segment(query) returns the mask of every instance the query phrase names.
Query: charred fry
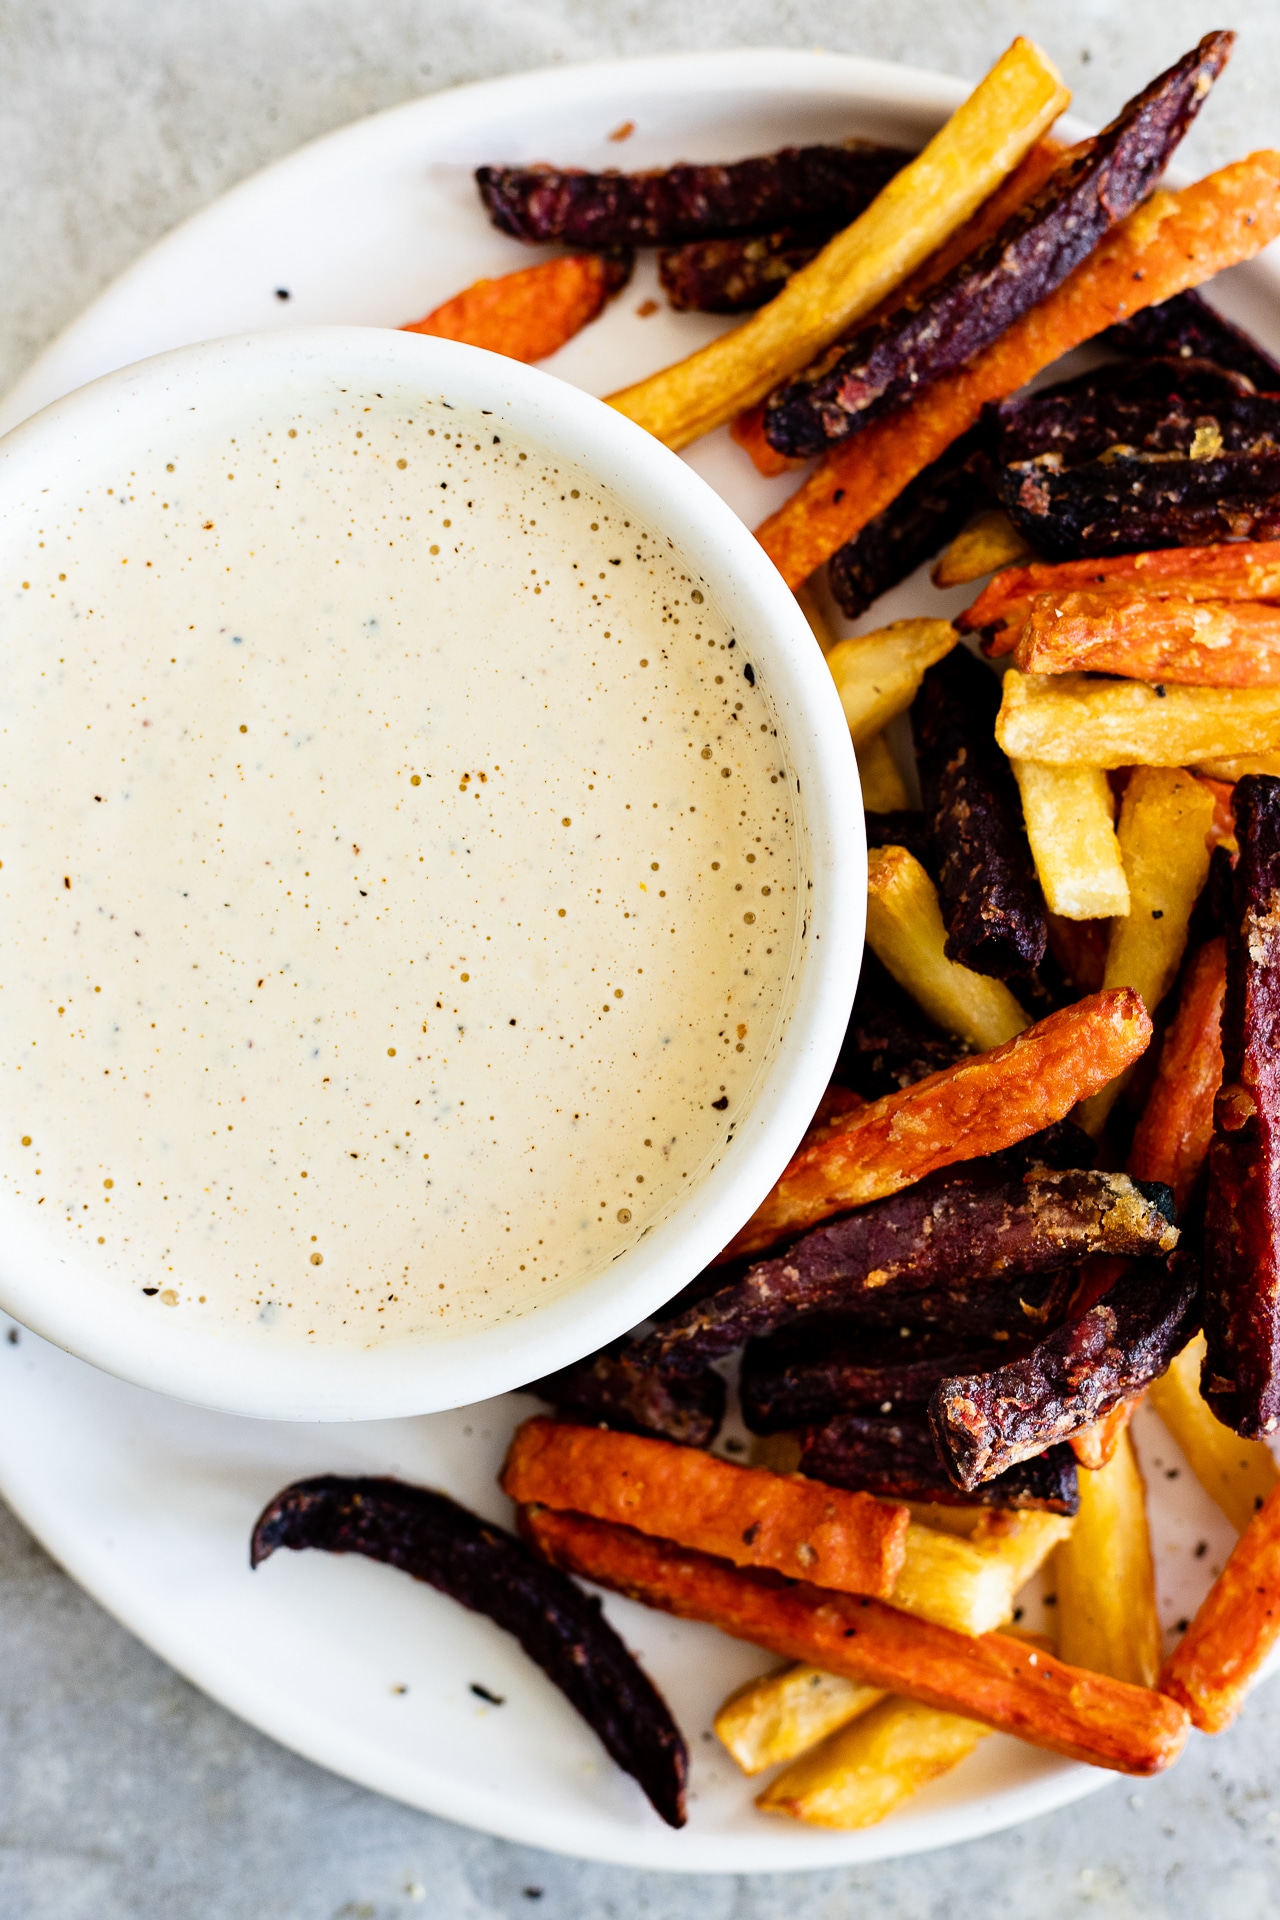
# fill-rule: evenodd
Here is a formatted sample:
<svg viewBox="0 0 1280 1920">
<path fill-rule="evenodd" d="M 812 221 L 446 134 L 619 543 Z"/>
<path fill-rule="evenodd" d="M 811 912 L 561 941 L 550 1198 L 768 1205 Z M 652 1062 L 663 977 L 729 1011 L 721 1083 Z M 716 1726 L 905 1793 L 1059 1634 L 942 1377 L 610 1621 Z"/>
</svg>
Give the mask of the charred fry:
<svg viewBox="0 0 1280 1920">
<path fill-rule="evenodd" d="M 966 1493 L 958 1490 L 942 1463 L 926 1416 L 920 1409 L 903 1409 L 888 1417 L 844 1413 L 802 1434 L 801 1468 L 806 1473 L 829 1484 L 876 1493 L 879 1497 L 957 1506 L 979 1504 L 997 1509 L 1037 1511 L 1067 1515 L 1076 1512 L 1078 1486 L 1075 1457 L 1069 1447 L 1059 1445 L 1021 1461 Z"/>
<path fill-rule="evenodd" d="M 523 1423 L 513 1439 L 500 1477 L 504 1491 L 518 1504 L 536 1504 L 587 1514 L 679 1542 L 744 1566 L 768 1567 L 819 1586 L 889 1597 L 902 1566 L 908 1520 L 907 1509 L 760 1468 L 736 1465 L 695 1449 L 603 1429 L 536 1419 Z"/>
<path fill-rule="evenodd" d="M 1226 266 L 1251 257 L 1280 231 L 1280 154 L 1260 152 L 1176 194 L 1158 193 L 1101 243 L 1068 280 L 966 366 L 936 383 L 911 407 L 875 423 L 824 459 L 823 465 L 757 531 L 757 537 L 790 585 L 798 584 L 896 498 L 906 485 L 978 421 L 984 405 L 1013 393 L 1061 355 L 1141 307 L 1203 281 Z"/>
<path fill-rule="evenodd" d="M 752 1433 L 765 1434 L 818 1425 L 843 1413 L 876 1410 L 885 1415 L 904 1405 L 924 1405 L 939 1381 L 962 1370 L 989 1371 L 1007 1357 L 994 1342 L 965 1351 L 955 1332 L 935 1326 L 884 1327 L 834 1315 L 818 1317 L 818 1325 L 803 1321 L 768 1338 L 752 1340 L 744 1352 L 739 1383 L 744 1422 Z"/>
<path fill-rule="evenodd" d="M 939 892 L 947 931 L 946 956 L 980 973 L 1007 980 L 1034 971 L 1044 956 L 1047 937 L 1043 900 L 1027 840 L 1017 783 L 994 738 L 1001 691 L 993 675 L 963 648 L 957 648 L 926 672 L 912 714 L 924 810 L 941 857 Z"/>
<path fill-rule="evenodd" d="M 1099 1304 L 1048 1336 L 1028 1355 L 990 1374 L 961 1376 L 941 1383 L 930 1402 L 929 1415 L 938 1447 L 957 1486 L 968 1492 L 988 1477 L 1088 1426 L 1119 1402 L 1142 1390 L 1163 1372 L 1199 1325 L 1199 1278 L 1194 1261 L 1176 1256 L 1168 1262 L 1146 1261 L 1130 1266 Z"/>
<path fill-rule="evenodd" d="M 522 1529 L 535 1549 L 561 1567 L 677 1616 L 702 1620 L 791 1660 L 805 1661 L 835 1674 L 909 1695 L 945 1712 L 958 1712 L 1052 1750 L 1125 1772 L 1154 1773 L 1173 1762 L 1186 1739 L 1186 1714 L 1171 1700 L 1102 1676 L 1085 1674 L 1000 1633 L 968 1638 L 872 1599 L 834 1594 L 800 1583 L 782 1585 L 774 1576 L 743 1570 L 620 1527 L 534 1508 L 521 1514 Z"/>
<path fill-rule="evenodd" d="M 391 1479 L 325 1476 L 293 1483 L 267 1504 L 252 1534 L 251 1564 L 256 1568 L 280 1547 L 358 1554 L 401 1568 L 510 1632 L 595 1731 L 616 1763 L 636 1779 L 661 1817 L 672 1826 L 684 1825 L 688 1751 L 663 1699 L 601 1613 L 598 1602 L 504 1531 L 438 1493 Z"/>
<path fill-rule="evenodd" d="M 1149 308 L 1107 330 L 1103 343 L 1119 351 L 1140 356 L 1155 355 L 1206 360 L 1247 377 L 1259 392 L 1280 392 L 1280 365 L 1243 330 L 1226 320 L 1199 293 L 1190 290 Z"/>
<path fill-rule="evenodd" d="M 529 363 L 548 358 L 600 313 L 608 299 L 621 290 L 631 275 L 631 254 L 585 254 L 555 259 L 493 279 L 482 279 L 403 330 L 459 341 Z"/>
<path fill-rule="evenodd" d="M 1218 1733 L 1236 1717 L 1248 1691 L 1280 1634 L 1280 1489 L 1275 1489 L 1247 1525 L 1225 1567 L 1159 1677 L 1159 1689 L 1184 1706 L 1196 1726 L 1205 1732 Z"/>
<path fill-rule="evenodd" d="M 879 322 L 859 330 L 769 397 L 764 420 L 767 437 L 775 448 L 791 456 L 816 454 L 919 394 L 983 350 L 1025 312 L 1061 284 L 1115 224 L 1134 210 L 1149 194 L 1228 57 L 1235 36 L 1216 32 L 1129 102 L 1118 117 L 1095 138 L 1064 154 L 1047 182 L 990 241 L 930 289 Z"/>
<path fill-rule="evenodd" d="M 947 939 L 936 888 L 919 861 L 901 845 L 870 848 L 868 863 L 867 941 L 879 959 L 936 1024 L 979 1048 L 996 1046 L 1027 1028 L 1030 1020 L 1007 986 L 946 957 Z"/>
<path fill-rule="evenodd" d="M 1246 1438 L 1261 1438 L 1280 1424 L 1280 1219 L 1276 1199 L 1280 1168 L 1280 1051 L 1276 1043 L 1277 1010 L 1280 1005 L 1280 778 L 1251 775 L 1234 789 L 1238 841 L 1232 921 L 1227 937 L 1227 981 L 1222 1026 L 1224 1078 L 1215 1106 L 1215 1130 L 1210 1150 L 1205 1232 L 1205 1397 L 1216 1416 Z"/>
<path fill-rule="evenodd" d="M 852 1115 L 846 1128 L 796 1155 L 770 1195 L 721 1255 L 724 1260 L 766 1248 L 787 1235 L 799 1233 L 838 1212 L 886 1197 L 961 1159 L 993 1154 L 1049 1127 L 1139 1057 L 1149 1042 L 1152 1025 L 1139 997 L 1129 988 L 1094 995 L 1043 1019 L 994 1051 L 969 1058 L 894 1095 L 886 1095 Z"/>
<path fill-rule="evenodd" d="M 727 1389 L 721 1376 L 713 1371 L 685 1371 L 677 1376 L 638 1362 L 627 1342 L 621 1339 L 602 1351 L 530 1384 L 526 1390 L 578 1419 L 604 1422 L 618 1430 L 655 1435 L 691 1447 L 706 1447 L 714 1440 L 724 1416 Z"/>
</svg>

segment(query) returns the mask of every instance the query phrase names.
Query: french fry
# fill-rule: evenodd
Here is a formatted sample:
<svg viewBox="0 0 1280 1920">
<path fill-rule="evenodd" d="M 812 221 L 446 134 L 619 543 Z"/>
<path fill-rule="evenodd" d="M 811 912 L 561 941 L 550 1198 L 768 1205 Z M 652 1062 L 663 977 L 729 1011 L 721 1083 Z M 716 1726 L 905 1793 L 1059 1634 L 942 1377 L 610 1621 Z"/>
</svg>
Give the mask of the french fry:
<svg viewBox="0 0 1280 1920">
<path fill-rule="evenodd" d="M 902 846 L 871 849 L 868 858 L 867 940 L 879 959 L 935 1024 L 982 1049 L 998 1046 L 1026 1028 L 1031 1022 L 1006 984 L 945 958 L 946 935 L 936 888 L 920 863 Z"/>
<path fill-rule="evenodd" d="M 1214 1102 L 1223 1074 L 1221 1019 L 1226 980 L 1225 942 L 1220 936 L 1200 947 L 1187 968 L 1177 1013 L 1164 1039 L 1156 1076 L 1134 1136 L 1127 1164 L 1134 1179 L 1163 1181 L 1172 1187 L 1179 1212 L 1187 1205 L 1205 1163 L 1212 1135 Z"/>
<path fill-rule="evenodd" d="M 1107 768 L 1128 766 L 1177 767 L 1270 750 L 1280 745 L 1280 690 L 1170 686 L 1160 689 L 1135 681 L 1092 679 L 1074 674 L 1025 676 L 1012 668 L 1005 676 L 997 739 L 1011 759 L 1031 759 L 1054 764 L 1086 764 Z"/>
<path fill-rule="evenodd" d="M 1055 765 L 1020 758 L 1011 762 L 1021 795 L 1026 830 L 1048 911 L 1070 920 L 1096 920 L 1129 914 L 1129 892 L 1114 826 L 1112 793 L 1103 769 L 1085 765 Z"/>
<path fill-rule="evenodd" d="M 1193 769 L 1200 776 L 1234 786 L 1235 782 L 1251 774 L 1267 774 L 1280 777 L 1280 751 L 1220 759 L 1213 759 L 1197 763 Z"/>
<path fill-rule="evenodd" d="M 963 1636 L 870 1598 L 843 1595 L 741 1569 L 622 1527 L 538 1508 L 521 1510 L 520 1527 L 529 1545 L 563 1569 L 682 1618 L 701 1620 L 790 1660 L 913 1698 L 944 1712 L 959 1713 L 1053 1751 L 1123 1772 L 1150 1774 L 1167 1768 L 1186 1742 L 1186 1714 L 1174 1702 L 1133 1686 L 1071 1667 L 1006 1635 Z"/>
<path fill-rule="evenodd" d="M 1160 1690 L 1185 1708 L 1195 1726 L 1204 1732 L 1219 1733 L 1237 1716 L 1248 1689 L 1280 1635 L 1280 1487 L 1273 1490 L 1242 1532 L 1227 1563 L 1159 1677 Z"/>
<path fill-rule="evenodd" d="M 713 1722 L 715 1733 L 746 1775 L 754 1775 L 774 1765 L 796 1758 L 885 1699 L 885 1690 L 826 1673 L 808 1664 L 787 1667 L 737 1689 L 722 1705 Z"/>
<path fill-rule="evenodd" d="M 857 748 L 856 753 L 864 810 L 869 813 L 889 813 L 909 808 L 910 801 L 905 782 L 884 733 L 874 733 Z"/>
<path fill-rule="evenodd" d="M 1013 565 L 1030 554 L 1030 549 L 1001 508 L 990 508 L 979 514 L 952 542 L 931 569 L 931 579 L 936 588 L 945 589 L 964 584 Z"/>
<path fill-rule="evenodd" d="M 899 620 L 871 634 L 842 640 L 832 646 L 826 660 L 838 690 L 855 749 L 883 729 L 888 722 L 909 707 L 928 668 L 954 648 L 958 638 L 950 621 L 918 618 Z"/>
<path fill-rule="evenodd" d="M 987 650 L 993 658 L 1012 651 L 1027 620 L 1033 598 L 1043 593 L 1061 596 L 1083 591 L 1132 592 L 1148 598 L 1168 597 L 1221 602 L 1274 600 L 1280 596 L 1280 540 L 1166 549 L 1051 564 L 1041 562 L 1009 567 L 995 578 L 957 622 L 963 631 L 990 633 Z"/>
<path fill-rule="evenodd" d="M 1214 687 L 1268 687 L 1280 685 L 1280 607 L 1256 602 L 1220 602 L 1178 597 L 1151 598 L 1124 588 L 1035 595 L 1014 652 L 1014 664 L 1024 673 L 1051 674 L 1080 671 L 1112 674 L 1151 682 Z"/>
<path fill-rule="evenodd" d="M 1092 995 L 1049 1016 L 989 1053 L 977 1055 L 868 1105 L 852 1115 L 846 1128 L 796 1155 L 764 1202 L 725 1250 L 723 1259 L 758 1251 L 838 1213 L 900 1191 L 938 1168 L 999 1150 L 1046 1128 L 1135 1061 L 1149 1044 L 1152 1024 L 1137 993 L 1123 989 Z"/>
<path fill-rule="evenodd" d="M 966 1759 L 992 1730 L 983 1723 L 907 1699 L 889 1698 L 792 1764 L 757 1797 L 756 1807 L 826 1828 L 858 1829 L 877 1824 L 907 1798 Z"/>
<path fill-rule="evenodd" d="M 1135 769 L 1124 795 L 1117 832 L 1130 894 L 1130 915 L 1112 922 L 1103 989 L 1127 986 L 1136 989 L 1151 1012 L 1157 1008 L 1172 985 L 1184 953 L 1191 911 L 1207 877 L 1209 860 L 1207 837 L 1214 815 L 1214 796 L 1188 772 L 1144 765 Z M 1081 1124 L 1096 1138 L 1123 1086 L 1119 1077 L 1090 1098 L 1081 1109 Z"/>
<path fill-rule="evenodd" d="M 1280 232 L 1280 153 L 1261 151 L 1175 194 L 1159 193 L 1121 224 L 1060 287 L 957 373 L 937 383 L 910 406 L 875 423 L 831 453 L 788 501 L 757 529 L 757 537 L 790 585 L 797 585 L 897 497 L 905 485 L 978 421 L 984 404 L 1007 397 L 1067 351 L 1144 306 L 1159 302 L 1256 253 Z"/>
<path fill-rule="evenodd" d="M 1071 97 L 1051 63 L 1031 42 L 1019 37 L 922 152 L 888 183 L 866 211 L 790 279 L 779 294 L 744 323 L 672 367 L 608 397 L 607 401 L 676 451 L 760 401 L 782 379 L 808 365 L 827 344 L 868 313 L 973 214 L 1062 112 Z"/>
<path fill-rule="evenodd" d="M 912 1522 L 907 1529 L 904 1560 L 889 1598 L 891 1606 L 970 1636 L 984 1634 L 1004 1624 L 1011 1615 L 1014 1595 L 1041 1566 L 1056 1546 L 1069 1535 L 1074 1521 L 1063 1515 L 1032 1511 L 1000 1512 L 990 1516 L 1001 1524 L 977 1530 L 968 1538 Z"/>
<path fill-rule="evenodd" d="M 764 1567 L 826 1587 L 888 1597 L 903 1565 L 908 1518 L 906 1509 L 794 1475 L 782 1476 L 721 1460 L 704 1451 L 655 1438 L 536 1417 L 523 1423 L 512 1440 L 500 1478 L 505 1492 L 518 1504 L 536 1503 L 634 1527 L 746 1566 Z"/>
<path fill-rule="evenodd" d="M 1055 1566 L 1059 1655 L 1065 1662 L 1145 1687 L 1154 1686 L 1160 1667 L 1161 1639 L 1143 1481 L 1130 1436 L 1125 1432 L 1107 1465 L 1080 1477 L 1080 1508 L 1071 1535 L 1056 1549 Z"/>
<path fill-rule="evenodd" d="M 629 277 L 610 256 L 595 253 L 554 258 L 497 278 L 481 279 L 422 318 L 400 329 L 474 345 L 527 363 L 548 358 L 601 312 L 607 300 Z"/>
<path fill-rule="evenodd" d="M 1203 1333 L 1195 1337 L 1149 1391 L 1151 1404 L 1182 1450 L 1197 1480 L 1240 1533 L 1244 1530 L 1280 1480 L 1272 1454 L 1264 1442 L 1241 1438 L 1217 1420 L 1200 1393 L 1200 1377 L 1206 1350 Z"/>
</svg>

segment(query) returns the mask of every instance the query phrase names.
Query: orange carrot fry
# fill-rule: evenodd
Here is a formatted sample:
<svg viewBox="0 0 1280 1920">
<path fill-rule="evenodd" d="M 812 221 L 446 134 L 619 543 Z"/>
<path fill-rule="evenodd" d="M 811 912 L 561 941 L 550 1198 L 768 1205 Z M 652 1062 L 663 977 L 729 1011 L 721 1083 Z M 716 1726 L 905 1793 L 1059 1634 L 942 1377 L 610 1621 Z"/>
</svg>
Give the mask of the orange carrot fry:
<svg viewBox="0 0 1280 1920">
<path fill-rule="evenodd" d="M 898 1192 L 939 1168 L 1010 1146 L 1064 1117 L 1074 1104 L 1108 1082 L 1141 1055 L 1150 1040 L 1151 1023 L 1139 995 L 1130 988 L 1102 991 L 1046 1017 L 1005 1043 L 856 1110 L 842 1127 L 798 1151 L 770 1194 L 721 1255 L 721 1261 L 756 1252 L 787 1235 L 802 1232 L 834 1214 Z"/>
<path fill-rule="evenodd" d="M 1198 949 L 1187 968 L 1177 1013 L 1164 1039 L 1156 1077 L 1133 1139 L 1127 1167 L 1133 1178 L 1162 1181 L 1172 1186 L 1179 1211 L 1187 1204 L 1204 1165 L 1213 1131 L 1214 1101 L 1222 1080 L 1221 1020 L 1226 974 L 1225 941 L 1217 937 Z"/>
<path fill-rule="evenodd" d="M 1212 792 L 1215 804 L 1213 818 L 1207 837 L 1210 850 L 1224 842 L 1230 843 L 1230 850 L 1235 851 L 1234 783 L 1210 777 L 1198 772 L 1197 777 L 1203 785 Z"/>
<path fill-rule="evenodd" d="M 790 585 L 796 586 L 894 500 L 906 485 L 976 422 L 986 402 L 1003 399 L 1067 351 L 1138 310 L 1202 282 L 1225 267 L 1252 256 L 1280 232 L 1280 152 L 1261 151 L 1176 194 L 1158 193 L 1111 233 L 1066 281 L 959 371 L 933 386 L 910 405 L 875 422 L 833 451 L 795 494 L 757 530 L 757 537 Z"/>
<path fill-rule="evenodd" d="M 533 362 L 549 357 L 601 312 L 608 296 L 618 287 L 617 266 L 604 255 L 590 254 L 554 258 L 497 278 L 480 280 L 403 330 L 454 340 L 493 351 L 521 361 Z"/>
<path fill-rule="evenodd" d="M 942 278 L 961 260 L 996 234 L 1014 210 L 1041 188 L 1066 150 L 1059 142 L 1046 138 L 1037 143 L 984 204 L 887 299 L 857 324 L 864 330 Z M 807 465 L 806 460 L 778 453 L 765 438 L 763 427 L 764 401 L 738 415 L 730 429 L 732 438 L 749 453 L 758 471 L 767 478 Z"/>
<path fill-rule="evenodd" d="M 1274 600 L 1280 597 L 1280 541 L 1232 543 L 1208 547 L 1163 549 L 1127 555 L 1052 564 L 1037 562 L 1009 567 L 995 575 L 971 607 L 956 618 L 962 630 L 990 634 L 984 649 L 994 658 L 1014 650 L 1034 599 L 1039 594 L 1064 595 L 1080 591 L 1118 592 L 1126 589 L 1153 598 L 1170 597 L 1221 602 Z"/>
<path fill-rule="evenodd" d="M 1034 596 L 1012 658 L 1020 671 L 1044 674 L 1089 671 L 1153 681 L 1205 686 L 1258 687 L 1280 685 L 1280 606 L 1254 602 L 1213 601 L 1180 596 L 1153 598 L 1138 590 L 1109 588 Z"/>
<path fill-rule="evenodd" d="M 1280 1487 L 1274 1489 L 1240 1536 L 1230 1558 L 1159 1677 L 1158 1689 L 1183 1705 L 1198 1728 L 1209 1733 L 1219 1732 L 1235 1719 L 1250 1685 L 1280 1635 Z"/>
<path fill-rule="evenodd" d="M 1099 1421 L 1069 1437 L 1069 1443 L 1079 1466 L 1091 1470 L 1099 1470 L 1108 1464 L 1128 1427 L 1133 1416 L 1144 1395 L 1138 1394 L 1119 1403 Z"/>
<path fill-rule="evenodd" d="M 708 1623 L 787 1659 L 805 1661 L 822 1671 L 898 1692 L 945 1711 L 964 1715 L 1053 1751 L 1126 1773 L 1153 1774 L 1170 1765 L 1186 1740 L 1186 1716 L 1174 1702 L 1146 1689 L 1066 1665 L 1050 1655 L 1000 1632 L 971 1637 L 894 1609 L 877 1600 L 831 1593 L 806 1583 L 782 1584 L 774 1574 L 740 1570 L 702 1554 L 576 1515 L 524 1509 L 520 1526 L 529 1543 L 553 1563 L 654 1608 Z"/>
<path fill-rule="evenodd" d="M 894 1589 L 905 1555 L 909 1509 L 799 1476 L 733 1464 L 690 1446 L 605 1429 L 536 1418 L 523 1423 L 512 1440 L 500 1481 L 515 1503 L 571 1510 L 693 1547 L 740 1565 L 767 1568 L 821 1587 L 887 1598 Z"/>
</svg>

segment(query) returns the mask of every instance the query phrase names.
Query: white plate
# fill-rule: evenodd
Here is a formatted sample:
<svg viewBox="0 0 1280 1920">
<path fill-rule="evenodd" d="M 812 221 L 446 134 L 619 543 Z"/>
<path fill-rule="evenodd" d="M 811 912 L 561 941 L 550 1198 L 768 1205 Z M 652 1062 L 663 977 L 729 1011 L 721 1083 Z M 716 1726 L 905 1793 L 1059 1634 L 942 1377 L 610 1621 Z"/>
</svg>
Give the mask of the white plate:
<svg viewBox="0 0 1280 1920">
<path fill-rule="evenodd" d="M 959 1842 L 1063 1805 L 1113 1778 L 998 1736 L 877 1829 L 830 1834 L 754 1814 L 752 1792 L 710 1736 L 710 1716 L 728 1688 L 771 1664 L 753 1649 L 609 1597 L 607 1611 L 673 1703 L 693 1752 L 690 1826 L 680 1834 L 664 1828 L 559 1696 L 501 1632 L 391 1570 L 355 1560 L 280 1554 L 254 1576 L 247 1569 L 248 1531 L 263 1502 L 289 1479 L 320 1471 L 390 1472 L 444 1488 L 495 1519 L 507 1517 L 493 1475 L 514 1422 L 533 1404 L 519 1395 L 423 1420 L 331 1427 L 281 1426 L 208 1413 L 125 1386 L 24 1334 L 0 1345 L 0 1492 L 67 1570 L 147 1644 L 230 1709 L 318 1763 L 414 1805 L 518 1841 L 619 1864 L 717 1872 L 833 1867 Z M 593 166 L 718 159 L 855 133 L 918 145 L 965 93 L 960 83 L 883 64 L 786 50 L 645 59 L 536 73 L 446 93 L 384 113 L 314 144 L 233 191 L 142 258 L 54 344 L 0 408 L 0 431 L 95 375 L 172 346 L 258 327 L 326 322 L 395 325 L 416 317 L 478 275 L 529 263 L 531 253 L 488 228 L 476 204 L 469 169 L 482 161 L 551 159 Z M 1151 1491 L 1163 1615 L 1168 1626 L 1191 1613 L 1233 1540 L 1152 1415 L 1137 1428 Z M 656 291 L 650 255 L 622 299 L 550 363 L 552 370 L 598 394 L 643 375 L 720 329 L 712 319 L 636 311 Z M 722 433 L 696 446 L 691 461 L 753 525 L 794 483 L 761 481 Z M 1214 285 L 1228 311 L 1280 346 L 1274 267 L 1259 262 Z M 918 576 L 882 602 L 875 615 L 952 611 L 967 595 L 937 596 Z M 468 1690 L 474 1681 L 505 1698 L 494 1708 Z M 624 146 L 606 137 L 628 119 L 637 129 Z"/>
</svg>

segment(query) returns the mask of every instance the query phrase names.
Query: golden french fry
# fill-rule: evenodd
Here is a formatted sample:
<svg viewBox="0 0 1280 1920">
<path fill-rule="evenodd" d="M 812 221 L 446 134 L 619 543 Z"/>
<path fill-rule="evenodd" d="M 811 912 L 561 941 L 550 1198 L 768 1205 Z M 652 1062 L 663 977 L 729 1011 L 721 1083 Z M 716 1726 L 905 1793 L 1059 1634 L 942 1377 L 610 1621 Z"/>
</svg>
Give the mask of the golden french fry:
<svg viewBox="0 0 1280 1920">
<path fill-rule="evenodd" d="M 773 1765 L 796 1758 L 887 1697 L 885 1690 L 829 1674 L 804 1663 L 762 1677 L 736 1690 L 724 1701 L 715 1718 L 714 1731 L 745 1774 L 754 1775 Z"/>
<path fill-rule="evenodd" d="M 1143 1482 L 1130 1436 L 1126 1430 L 1107 1465 L 1079 1476 L 1080 1505 L 1071 1534 L 1058 1549 L 1055 1560 L 1059 1657 L 1068 1663 L 1146 1687 L 1153 1687 L 1160 1667 L 1161 1643 Z"/>
<path fill-rule="evenodd" d="M 856 749 L 912 703 L 927 668 L 946 655 L 958 641 L 955 630 L 949 621 L 925 619 L 900 620 L 868 635 L 841 640 L 828 652 L 827 663 L 836 685 Z"/>
<path fill-rule="evenodd" d="M 1129 892 L 1114 826 L 1111 789 L 1102 768 L 1084 765 L 1053 765 L 1028 759 L 1011 762 L 1021 795 L 1028 838 L 1048 910 L 1068 920 L 1089 920 L 1128 915 Z"/>
<path fill-rule="evenodd" d="M 905 1556 L 888 1604 L 962 1633 L 980 1635 L 1001 1626 L 1011 1615 L 1014 1597 L 1072 1529 L 1072 1521 L 1065 1516 L 1032 1511 L 995 1514 L 980 1521 L 968 1538 L 912 1522 L 907 1529 Z"/>
<path fill-rule="evenodd" d="M 880 732 L 872 735 L 857 748 L 856 755 L 864 808 L 868 812 L 889 812 L 908 808 L 910 804 L 907 788 L 884 733 Z"/>
<path fill-rule="evenodd" d="M 1201 1395 L 1199 1381 L 1205 1350 L 1204 1335 L 1197 1335 L 1148 1391 L 1151 1404 L 1183 1452 L 1198 1481 L 1238 1531 L 1243 1531 L 1280 1480 L 1280 1474 L 1265 1443 L 1241 1438 L 1217 1420 Z"/>
<path fill-rule="evenodd" d="M 1114 768 L 1125 766 L 1176 767 L 1271 751 L 1280 745 L 1280 690 L 1168 686 L 1162 689 L 1137 681 L 1094 679 L 1078 674 L 1025 675 L 1012 668 L 1005 676 L 995 738 L 1010 758 Z"/>
<path fill-rule="evenodd" d="M 820 1826 L 845 1829 L 868 1827 L 879 1822 L 906 1798 L 965 1759 L 991 1730 L 978 1722 L 895 1696 L 882 1703 L 796 1761 L 757 1797 L 757 1807 Z"/>
<path fill-rule="evenodd" d="M 944 589 L 968 583 L 1030 557 L 1031 549 L 1015 529 L 1002 509 L 992 508 L 980 514 L 961 531 L 935 563 L 931 571 L 931 578 L 935 588 Z"/>
<path fill-rule="evenodd" d="M 880 960 L 937 1024 L 983 1050 L 999 1045 L 1030 1025 L 1030 1019 L 1004 983 L 977 973 L 945 957 L 946 934 L 935 886 L 918 861 L 904 848 L 871 849 L 868 860 L 867 940 Z"/>
<path fill-rule="evenodd" d="M 1123 798 L 1117 832 L 1130 894 L 1130 915 L 1111 923 L 1103 988 L 1125 985 L 1135 988 L 1152 1014 L 1172 985 L 1185 950 L 1190 913 L 1208 874 L 1209 852 L 1206 838 L 1214 817 L 1214 793 L 1186 770 L 1143 766 L 1134 770 Z M 1096 1136 L 1124 1085 L 1122 1075 L 1085 1102 L 1079 1118 L 1086 1129 Z"/>
<path fill-rule="evenodd" d="M 1231 784 L 1251 773 L 1275 775 L 1280 776 L 1280 751 L 1245 755 L 1240 757 L 1214 759 L 1196 763 L 1193 769 L 1197 774 Z"/>
<path fill-rule="evenodd" d="M 608 402 L 676 450 L 758 402 L 781 380 L 805 367 L 830 343 L 886 297 L 992 194 L 1069 103 L 1070 95 L 1049 59 L 1021 35 L 922 151 L 884 189 L 866 211 L 789 280 L 780 294 L 743 323 L 673 366 L 608 397 Z"/>
</svg>

